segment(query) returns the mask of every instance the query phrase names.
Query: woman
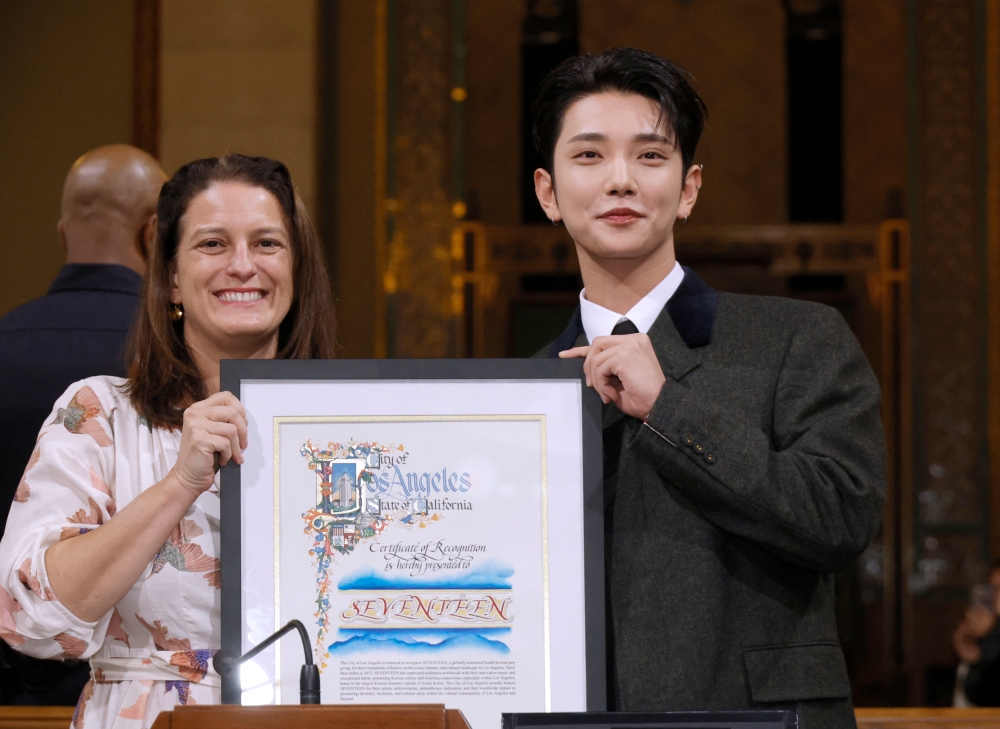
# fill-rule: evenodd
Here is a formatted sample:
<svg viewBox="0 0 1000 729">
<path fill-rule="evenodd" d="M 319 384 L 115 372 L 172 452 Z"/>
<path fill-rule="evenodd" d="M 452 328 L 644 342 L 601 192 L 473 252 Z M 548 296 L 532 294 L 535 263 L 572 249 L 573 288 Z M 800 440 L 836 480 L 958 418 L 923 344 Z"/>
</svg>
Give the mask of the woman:
<svg viewBox="0 0 1000 729">
<path fill-rule="evenodd" d="M 218 468 L 231 460 L 241 464 L 247 441 L 247 417 L 237 398 L 219 390 L 219 360 L 253 358 L 326 358 L 334 356 L 333 306 L 320 243 L 283 164 L 264 158 L 229 155 L 186 164 L 164 185 L 157 205 L 157 234 L 141 306 L 129 346 L 130 378 L 95 377 L 76 383 L 57 401 L 20 483 L 0 549 L 0 636 L 17 649 L 41 658 L 91 658 L 92 676 L 77 705 L 74 727 L 149 727 L 161 711 L 179 704 L 219 702 L 219 678 L 207 668 L 220 641 Z"/>
</svg>

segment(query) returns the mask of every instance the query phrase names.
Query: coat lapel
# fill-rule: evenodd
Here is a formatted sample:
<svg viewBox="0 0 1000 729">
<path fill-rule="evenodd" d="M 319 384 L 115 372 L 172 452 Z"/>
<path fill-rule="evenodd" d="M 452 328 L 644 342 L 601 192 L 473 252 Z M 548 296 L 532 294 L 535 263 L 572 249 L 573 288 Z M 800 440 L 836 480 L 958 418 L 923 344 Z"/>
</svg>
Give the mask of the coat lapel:
<svg viewBox="0 0 1000 729">
<path fill-rule="evenodd" d="M 549 358 L 558 358 L 559 352 L 578 346 L 586 345 L 587 343 L 583 326 L 581 312 L 578 305 L 573 315 L 568 326 L 552 344 L 549 349 L 547 356 Z M 582 337 L 582 342 L 577 341 Z"/>
<path fill-rule="evenodd" d="M 671 298 L 649 331 L 650 338 L 665 375 L 676 382 L 699 366 L 701 360 L 698 350 L 711 342 L 718 302 L 718 293 L 698 278 L 691 269 L 684 267 L 685 276 L 679 288 Z"/>
</svg>

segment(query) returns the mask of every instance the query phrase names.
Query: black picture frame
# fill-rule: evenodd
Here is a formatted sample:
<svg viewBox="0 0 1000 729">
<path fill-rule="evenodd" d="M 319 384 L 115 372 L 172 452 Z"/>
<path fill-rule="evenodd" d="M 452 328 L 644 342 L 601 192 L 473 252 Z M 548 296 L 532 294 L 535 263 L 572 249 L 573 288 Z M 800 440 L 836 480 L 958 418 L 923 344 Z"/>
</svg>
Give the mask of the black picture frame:
<svg viewBox="0 0 1000 729">
<path fill-rule="evenodd" d="M 503 714 L 501 729 L 528 729 L 536 727 L 547 729 L 796 729 L 798 725 L 798 712 L 793 709 L 760 709 L 732 711 L 688 711 L 597 713 Z"/>
<path fill-rule="evenodd" d="M 588 712 L 604 712 L 607 707 L 605 620 L 602 411 L 601 400 L 594 390 L 586 386 L 581 359 L 473 359 L 385 360 L 222 360 L 220 388 L 240 397 L 242 382 L 269 380 L 299 381 L 372 380 L 480 380 L 485 381 L 512 380 L 579 380 L 581 384 L 583 476 L 584 586 L 585 613 L 586 699 Z M 221 648 L 235 656 L 241 655 L 242 587 L 241 474 L 239 466 L 230 461 L 221 471 L 220 499 L 221 615 Z M 222 704 L 239 704 L 241 699 L 240 675 L 236 672 L 222 681 Z"/>
</svg>

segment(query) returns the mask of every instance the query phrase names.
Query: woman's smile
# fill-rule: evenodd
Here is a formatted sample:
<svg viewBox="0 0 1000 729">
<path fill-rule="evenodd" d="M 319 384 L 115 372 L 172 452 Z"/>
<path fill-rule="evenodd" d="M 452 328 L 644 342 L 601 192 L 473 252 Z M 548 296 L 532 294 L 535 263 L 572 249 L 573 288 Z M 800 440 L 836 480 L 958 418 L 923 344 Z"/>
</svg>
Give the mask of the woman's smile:
<svg viewBox="0 0 1000 729">
<path fill-rule="evenodd" d="M 265 292 L 257 289 L 230 289 L 214 293 L 215 296 L 225 303 L 254 303 L 260 300 L 266 296 Z"/>
</svg>

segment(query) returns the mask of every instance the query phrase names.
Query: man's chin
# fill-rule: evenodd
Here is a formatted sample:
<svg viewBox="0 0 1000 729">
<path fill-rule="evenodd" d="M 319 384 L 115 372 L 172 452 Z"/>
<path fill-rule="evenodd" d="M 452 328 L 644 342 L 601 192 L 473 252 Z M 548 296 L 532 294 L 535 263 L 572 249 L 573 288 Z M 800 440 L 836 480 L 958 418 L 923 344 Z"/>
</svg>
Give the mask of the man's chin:
<svg viewBox="0 0 1000 729">
<path fill-rule="evenodd" d="M 626 246 L 620 245 L 609 245 L 585 247 L 578 244 L 578 248 L 583 248 L 587 255 L 596 262 L 605 261 L 643 261 L 649 258 L 663 247 L 663 244 L 656 245 L 640 244 Z"/>
</svg>

